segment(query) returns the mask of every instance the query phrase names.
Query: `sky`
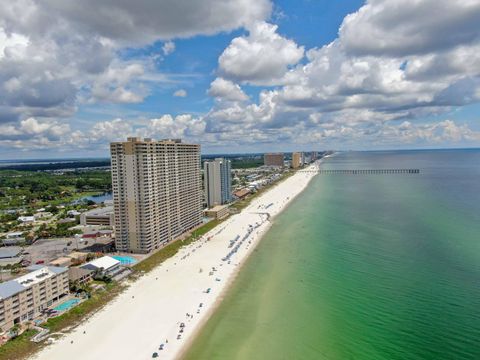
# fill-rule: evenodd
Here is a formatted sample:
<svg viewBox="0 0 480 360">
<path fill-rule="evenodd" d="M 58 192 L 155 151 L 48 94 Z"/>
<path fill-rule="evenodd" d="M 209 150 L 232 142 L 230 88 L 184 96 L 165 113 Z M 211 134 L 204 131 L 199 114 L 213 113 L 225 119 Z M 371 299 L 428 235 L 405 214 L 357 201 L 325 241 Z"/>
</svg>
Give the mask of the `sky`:
<svg viewBox="0 0 480 360">
<path fill-rule="evenodd" d="M 53 0 L 13 0 L 0 4 L 0 159 L 87 157 L 104 157 L 109 155 L 109 143 L 131 136 L 149 137 L 157 139 L 174 138 L 201 144 L 203 153 L 232 153 L 316 150 L 367 150 L 460 147 L 480 147 L 480 0 L 341 0 L 200 0 L 91 0 L 75 1 Z"/>
</svg>

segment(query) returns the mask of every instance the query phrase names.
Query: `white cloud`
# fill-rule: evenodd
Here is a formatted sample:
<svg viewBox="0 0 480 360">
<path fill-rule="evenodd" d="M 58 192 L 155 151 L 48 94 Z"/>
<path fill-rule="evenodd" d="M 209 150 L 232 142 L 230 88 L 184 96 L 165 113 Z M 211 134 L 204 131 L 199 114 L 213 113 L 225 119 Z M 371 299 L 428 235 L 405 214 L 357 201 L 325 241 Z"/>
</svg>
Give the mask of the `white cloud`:
<svg viewBox="0 0 480 360">
<path fill-rule="evenodd" d="M 162 47 L 163 54 L 166 56 L 174 52 L 175 50 L 175 43 L 171 41 L 167 41 Z"/>
<path fill-rule="evenodd" d="M 252 150 L 277 144 L 329 147 L 384 146 L 435 144 L 480 144 L 479 133 L 460 121 L 447 120 L 426 122 L 422 120 L 435 113 L 437 119 L 449 119 L 447 113 L 459 106 L 480 102 L 480 6 L 477 0 L 368 0 L 361 9 L 345 18 L 337 38 L 330 44 L 306 50 L 294 41 L 280 34 L 277 26 L 265 22 L 271 10 L 270 2 L 245 0 L 205 3 L 187 0 L 158 2 L 142 0 L 139 6 L 107 0 L 98 5 L 94 14 L 87 5 L 49 0 L 45 2 L 19 0 L 25 11 L 6 5 L 0 17 L 0 68 L 0 125 L 0 143 L 19 147 L 46 148 L 50 146 L 64 146 L 107 149 L 108 142 L 134 135 L 158 138 L 179 137 L 213 147 L 223 146 L 232 151 L 237 146 L 250 146 Z M 78 105 L 87 102 L 141 103 L 149 93 L 149 85 L 160 82 L 169 82 L 174 96 L 187 96 L 186 91 L 162 75 L 148 59 L 120 61 L 117 52 L 125 46 L 138 46 L 160 40 L 164 42 L 162 52 L 166 55 L 175 49 L 170 39 L 229 30 L 240 27 L 247 29 L 248 33 L 233 39 L 218 59 L 217 77 L 206 92 L 215 99 L 213 107 L 204 115 L 164 115 L 147 119 L 139 117 L 99 122 L 88 130 L 75 130 L 61 126 L 60 117 L 72 117 Z M 276 86 L 259 90 L 258 100 L 244 92 L 252 86 Z"/>
<path fill-rule="evenodd" d="M 149 93 L 149 85 L 143 77 L 153 78 L 158 71 L 155 67 L 145 68 L 145 60 L 134 60 L 124 68 L 119 67 L 121 50 L 126 47 L 137 48 L 162 40 L 166 41 L 163 48 L 164 54 L 171 53 L 175 47 L 172 39 L 232 30 L 266 18 L 270 15 L 271 5 L 270 0 L 228 0 L 220 2 L 214 1 L 169 0 L 163 1 L 141 0 L 134 3 L 109 0 L 100 1 L 87 0 L 81 4 L 56 0 L 18 0 L 4 3 L 0 12 L 0 123 L 17 122 L 28 117 L 43 118 L 55 118 L 70 117 L 76 112 L 79 101 L 97 101 L 119 103 L 140 103 Z M 107 83 L 113 73 L 122 78 L 122 71 L 127 71 L 128 82 L 115 79 Z M 129 68 L 134 63 L 144 67 L 144 72 L 131 72 Z"/>
<path fill-rule="evenodd" d="M 41 121 L 31 117 L 20 122 L 17 126 L 11 125 L 0 125 L 0 141 L 11 141 L 30 140 L 36 137 L 42 138 L 46 141 L 58 141 L 64 136 L 71 132 L 69 124 L 64 124 L 54 121 Z"/>
<path fill-rule="evenodd" d="M 92 101 L 104 101 L 120 103 L 137 103 L 142 101 L 147 94 L 143 92 L 140 84 L 132 84 L 133 80 L 143 75 L 145 71 L 144 67 L 140 64 L 136 63 L 128 64 L 117 63 L 119 64 L 113 64 L 102 74 L 96 77 L 93 82 L 91 91 Z M 131 88 L 135 86 L 135 90 Z"/>
<path fill-rule="evenodd" d="M 226 80 L 222 78 L 217 78 L 210 84 L 210 88 L 208 90 L 208 95 L 216 98 L 221 100 L 236 101 L 244 101 L 248 100 L 248 96 L 243 92 L 239 85 L 232 82 L 233 81 Z"/>
<path fill-rule="evenodd" d="M 173 94 L 174 97 L 186 97 L 188 95 L 186 90 L 184 89 L 178 89 L 180 90 L 176 90 Z"/>
<path fill-rule="evenodd" d="M 297 64 L 302 59 L 304 52 L 304 48 L 298 45 L 292 40 L 286 39 L 277 33 L 278 26 L 263 22 L 259 22 L 249 26 L 249 35 L 234 38 L 219 58 L 219 72 L 224 77 L 239 82 L 261 85 L 272 85 L 282 83 L 284 77 L 290 66 Z"/>
</svg>

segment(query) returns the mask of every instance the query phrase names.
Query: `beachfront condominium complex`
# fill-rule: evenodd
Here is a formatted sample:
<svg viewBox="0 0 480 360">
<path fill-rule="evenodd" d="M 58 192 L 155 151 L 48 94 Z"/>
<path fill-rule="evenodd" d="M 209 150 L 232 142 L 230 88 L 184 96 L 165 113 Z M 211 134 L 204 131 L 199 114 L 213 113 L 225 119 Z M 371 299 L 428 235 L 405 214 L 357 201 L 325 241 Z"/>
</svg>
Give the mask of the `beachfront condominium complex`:
<svg viewBox="0 0 480 360">
<path fill-rule="evenodd" d="M 192 229 L 201 224 L 202 220 L 200 158 L 200 145 L 182 143 L 179 139 L 155 141 L 151 139 L 128 138 L 126 142 L 111 142 L 111 166 L 115 221 L 115 243 L 118 251 L 146 253 Z"/>
<path fill-rule="evenodd" d="M 69 289 L 68 268 L 48 266 L 33 265 L 27 269 L 31 272 L 20 277 L 0 284 L 0 331 L 5 331 L 17 324 L 32 320 L 41 315 L 43 311 L 57 305 L 66 298 L 69 293 Z"/>
<path fill-rule="evenodd" d="M 264 165 L 266 166 L 270 166 L 283 167 L 284 165 L 284 154 L 282 153 L 266 153 L 268 154 L 264 154 Z"/>
<path fill-rule="evenodd" d="M 298 168 L 303 165 L 303 153 L 299 152 L 295 152 L 293 153 L 292 154 L 292 160 L 291 165 L 294 169 Z"/>
<path fill-rule="evenodd" d="M 222 205 L 231 202 L 231 161 L 223 158 L 218 158 L 212 161 L 204 161 L 204 176 L 205 198 L 208 208 L 218 205 Z"/>
</svg>

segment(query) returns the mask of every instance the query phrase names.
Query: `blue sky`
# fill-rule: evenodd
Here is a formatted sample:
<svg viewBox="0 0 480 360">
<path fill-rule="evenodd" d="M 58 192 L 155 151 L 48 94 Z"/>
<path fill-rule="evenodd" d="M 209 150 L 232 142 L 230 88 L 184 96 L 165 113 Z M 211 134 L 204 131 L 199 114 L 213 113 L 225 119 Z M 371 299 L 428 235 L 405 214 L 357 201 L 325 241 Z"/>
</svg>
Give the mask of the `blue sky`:
<svg viewBox="0 0 480 360">
<path fill-rule="evenodd" d="M 478 124 L 480 92 L 480 4 L 471 1 L 423 0 L 315 1 L 225 0 L 221 6 L 218 1 L 169 0 L 163 1 L 143 0 L 130 4 L 111 0 L 85 1 L 82 6 L 55 0 L 18 0 L 2 6 L 0 13 L 0 159 L 108 156 L 108 143 L 133 135 L 157 138 L 180 137 L 189 142 L 201 143 L 203 153 L 346 149 L 434 148 L 439 147 L 480 147 L 480 128 Z"/>
</svg>

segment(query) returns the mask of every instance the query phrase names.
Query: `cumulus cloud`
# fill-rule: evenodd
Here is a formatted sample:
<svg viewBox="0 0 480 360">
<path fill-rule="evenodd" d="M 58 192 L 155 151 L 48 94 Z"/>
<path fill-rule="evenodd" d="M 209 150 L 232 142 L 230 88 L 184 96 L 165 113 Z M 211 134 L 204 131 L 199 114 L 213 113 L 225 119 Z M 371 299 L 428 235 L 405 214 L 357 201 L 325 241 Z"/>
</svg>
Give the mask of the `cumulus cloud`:
<svg viewBox="0 0 480 360">
<path fill-rule="evenodd" d="M 165 0 L 161 1 L 151 0 L 140 0 L 135 2 L 110 0 L 87 0 L 80 2 L 67 2 L 60 0 L 45 0 L 42 10 L 67 20 L 85 31 L 98 34 L 103 37 L 129 45 L 148 44 L 159 39 L 169 40 L 180 37 L 189 37 L 200 34 L 210 35 L 223 31 L 227 31 L 248 25 L 253 21 L 262 20 L 269 16 L 272 7 L 269 0 L 225 0 L 220 2 L 213 0 Z M 23 15 L 20 20 L 26 25 L 29 16 Z"/>
<path fill-rule="evenodd" d="M 52 141 L 57 141 L 70 132 L 70 127 L 68 124 L 64 124 L 54 121 L 39 121 L 34 118 L 29 118 L 24 120 L 23 120 L 17 125 L 0 125 L 0 140 L 4 141 L 23 140 L 37 137 Z"/>
<path fill-rule="evenodd" d="M 233 39 L 230 44 L 221 55 L 219 59 L 219 72 L 224 77 L 239 82 L 261 85 L 271 85 L 282 83 L 284 77 L 290 66 L 297 64 L 302 59 L 304 52 L 304 48 L 298 45 L 293 41 L 281 36 L 277 32 L 278 26 L 263 22 L 257 22 L 250 26 L 248 36 L 241 36 Z"/>
<path fill-rule="evenodd" d="M 173 94 L 174 97 L 186 97 L 188 95 L 186 90 L 184 89 L 178 89 L 180 90 L 176 90 Z"/>
<path fill-rule="evenodd" d="M 480 21 L 480 2 L 473 0 L 452 1 L 448 0 L 370 0 L 356 12 L 345 17 L 340 29 L 340 39 L 347 52 L 356 55 L 394 56 L 394 57 L 414 55 L 453 48 L 461 44 L 467 44 L 479 41 L 480 29 L 478 25 Z"/>
<path fill-rule="evenodd" d="M 244 93 L 239 85 L 232 82 L 233 81 L 226 80 L 222 78 L 216 78 L 211 84 L 209 89 L 207 93 L 211 96 L 221 100 L 236 101 L 244 101 L 248 99 L 248 96 Z"/>
<path fill-rule="evenodd" d="M 219 59 L 219 71 L 227 78 L 251 84 L 281 84 L 284 86 L 262 92 L 257 103 L 222 105 L 211 110 L 207 116 L 207 129 L 232 133 L 241 129 L 259 129 L 270 134 L 284 132 L 309 131 L 300 138 L 336 139 L 344 144 L 364 140 L 370 142 L 375 134 L 390 139 L 395 134 L 386 126 L 401 120 L 409 120 L 415 130 L 405 136 L 398 132 L 396 138 L 397 143 L 409 142 L 410 140 L 437 142 L 479 141 L 466 126 L 448 122 L 434 123 L 429 127 L 414 124 L 430 114 L 443 114 L 455 107 L 480 102 L 480 28 L 474 25 L 479 18 L 479 3 L 467 0 L 458 2 L 421 0 L 409 1 L 385 0 L 370 0 L 355 13 L 346 17 L 340 29 L 339 37 L 330 44 L 308 50 L 306 54 L 307 61 L 274 73 L 268 71 L 257 73 L 252 54 L 261 48 L 262 36 L 256 35 L 234 39 Z M 276 29 L 264 32 L 276 36 Z M 431 15 L 438 12 L 438 19 Z"/>
<path fill-rule="evenodd" d="M 28 117 L 57 119 L 71 117 L 77 110 L 77 106 L 85 101 L 90 102 L 134 103 L 142 102 L 149 92 L 145 72 L 156 69 L 145 69 L 144 61 L 133 59 L 131 64 L 121 66 L 120 51 L 126 47 L 138 48 L 160 40 L 166 41 L 162 52 L 167 55 L 176 49 L 172 39 L 203 34 L 207 35 L 235 29 L 270 16 L 271 4 L 269 0 L 241 0 L 211 1 L 171 0 L 163 1 L 143 0 L 132 2 L 107 0 L 99 1 L 88 0 L 80 4 L 55 0 L 19 0 L 2 4 L 0 15 L 0 123 L 17 122 Z"/>
<path fill-rule="evenodd" d="M 2 137 L 0 144 L 22 145 L 20 139 L 30 139 L 33 148 L 47 147 L 49 140 L 63 132 L 62 140 L 54 140 L 52 144 L 73 144 L 78 147 L 107 147 L 107 142 L 135 135 L 158 138 L 179 137 L 211 146 L 223 146 L 230 149 L 239 144 L 255 147 L 259 144 L 304 144 L 327 147 L 354 147 L 361 143 L 377 146 L 472 143 L 477 145 L 480 140 L 478 131 L 459 121 L 449 120 L 447 113 L 454 108 L 480 102 L 480 4 L 472 0 L 369 0 L 357 11 L 347 16 L 340 27 L 338 38 L 328 44 L 306 50 L 293 40 L 281 35 L 277 26 L 266 22 L 271 10 L 271 2 L 244 0 L 206 3 L 187 1 L 143 1 L 133 4 L 109 0 L 90 6 L 91 0 L 78 4 L 49 0 L 42 2 L 19 0 L 26 12 L 8 4 L 0 16 L 0 118 Z M 219 57 L 216 75 L 206 93 L 215 99 L 212 109 L 201 115 L 164 115 L 152 118 L 120 119 L 99 122 L 89 130 L 77 131 L 61 127 L 60 118 L 72 116 L 79 104 L 95 102 L 133 103 L 143 101 L 149 93 L 147 81 L 163 81 L 146 59 L 123 61 L 118 58 L 119 49 L 163 40 L 162 54 L 167 55 L 176 49 L 171 39 L 231 30 L 244 27 L 248 33 L 234 38 Z M 425 122 L 433 114 L 442 120 Z M 187 95 L 180 88 L 172 96 Z M 255 86 L 260 87 L 249 96 L 247 92 Z"/>
<path fill-rule="evenodd" d="M 111 66 L 103 73 L 96 77 L 92 84 L 91 93 L 92 96 L 91 101 L 106 101 L 118 103 L 137 103 L 142 101 L 146 95 L 142 89 L 140 84 L 132 84 L 132 80 L 137 78 L 144 74 L 145 70 L 141 64 L 135 63 L 130 64 L 116 64 Z"/>
</svg>

